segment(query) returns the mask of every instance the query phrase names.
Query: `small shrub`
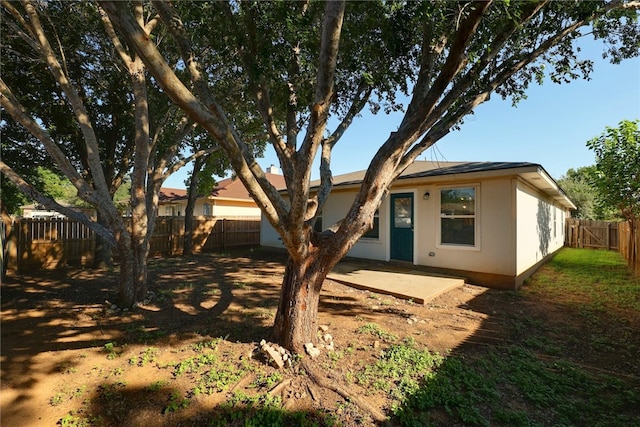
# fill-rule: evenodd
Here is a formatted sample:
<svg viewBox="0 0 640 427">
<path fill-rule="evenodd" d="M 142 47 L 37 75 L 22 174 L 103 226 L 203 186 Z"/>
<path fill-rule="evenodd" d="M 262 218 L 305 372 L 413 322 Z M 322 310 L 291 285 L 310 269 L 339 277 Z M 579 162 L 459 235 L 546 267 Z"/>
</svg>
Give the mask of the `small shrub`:
<svg viewBox="0 0 640 427">
<path fill-rule="evenodd" d="M 374 323 L 367 323 L 359 328 L 355 331 L 359 334 L 368 334 L 383 340 L 388 341 L 395 341 L 399 338 L 395 335 L 385 331 L 376 324 Z"/>
<path fill-rule="evenodd" d="M 164 387 L 168 384 L 168 380 L 157 380 L 145 388 L 145 390 L 150 391 L 158 391 Z"/>
<path fill-rule="evenodd" d="M 185 409 L 189 406 L 190 402 L 188 398 L 183 398 L 179 390 L 174 390 L 170 396 L 169 403 L 165 409 L 164 408 L 164 413 L 167 414 L 171 412 L 176 412 L 181 409 Z"/>
</svg>

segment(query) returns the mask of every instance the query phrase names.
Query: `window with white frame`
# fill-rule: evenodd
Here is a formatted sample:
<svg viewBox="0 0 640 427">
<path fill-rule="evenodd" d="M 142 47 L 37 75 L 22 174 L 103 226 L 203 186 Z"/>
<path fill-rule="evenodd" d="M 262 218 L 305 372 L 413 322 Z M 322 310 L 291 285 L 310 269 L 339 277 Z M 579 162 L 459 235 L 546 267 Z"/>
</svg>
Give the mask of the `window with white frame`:
<svg viewBox="0 0 640 427">
<path fill-rule="evenodd" d="M 374 214 L 372 228 L 368 231 L 361 237 L 366 238 L 378 239 L 379 237 L 379 210 L 376 210 Z"/>
<path fill-rule="evenodd" d="M 203 215 L 206 216 L 212 216 L 212 205 L 209 203 L 204 203 L 203 208 Z"/>
<path fill-rule="evenodd" d="M 454 188 L 444 188 L 440 190 L 440 244 L 448 245 L 476 246 L 476 219 L 477 211 L 476 194 L 477 192 L 476 187 L 456 187 Z"/>
</svg>

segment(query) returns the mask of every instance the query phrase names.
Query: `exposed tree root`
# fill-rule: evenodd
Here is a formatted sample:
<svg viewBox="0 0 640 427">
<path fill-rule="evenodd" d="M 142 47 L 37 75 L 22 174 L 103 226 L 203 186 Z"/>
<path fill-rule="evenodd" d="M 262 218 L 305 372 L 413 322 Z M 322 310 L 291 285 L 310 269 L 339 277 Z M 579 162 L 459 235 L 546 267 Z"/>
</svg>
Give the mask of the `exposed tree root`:
<svg viewBox="0 0 640 427">
<path fill-rule="evenodd" d="M 334 382 L 330 381 L 319 372 L 316 369 L 308 359 L 303 359 L 301 362 L 301 366 L 305 369 L 310 379 L 311 379 L 320 386 L 335 392 L 345 399 L 354 403 L 364 411 L 368 413 L 376 422 L 381 423 L 385 422 L 387 420 L 387 416 L 378 408 L 373 407 L 364 400 L 360 398 L 341 386 Z"/>
</svg>

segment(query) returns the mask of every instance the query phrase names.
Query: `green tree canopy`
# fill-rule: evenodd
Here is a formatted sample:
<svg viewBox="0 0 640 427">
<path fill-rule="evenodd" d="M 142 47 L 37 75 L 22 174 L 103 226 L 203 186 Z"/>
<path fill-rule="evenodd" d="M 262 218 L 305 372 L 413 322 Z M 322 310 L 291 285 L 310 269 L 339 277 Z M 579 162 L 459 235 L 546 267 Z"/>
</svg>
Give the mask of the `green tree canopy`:
<svg viewBox="0 0 640 427">
<path fill-rule="evenodd" d="M 531 83 L 542 83 L 547 76 L 559 83 L 590 76 L 592 62 L 579 57 L 578 39 L 586 34 L 607 40 L 607 53 L 613 62 L 637 55 L 640 37 L 635 1 L 528 2 L 452 1 L 290 2 L 173 2 L 158 0 L 152 5 L 183 61 L 167 62 L 164 47 L 149 37 L 131 9 L 135 3 L 104 1 L 99 2 L 171 100 L 213 137 L 229 157 L 236 174 L 279 235 L 289 254 L 273 335 L 285 347 L 304 352 L 304 343 L 316 341 L 318 298 L 327 273 L 372 226 L 374 215 L 395 179 L 426 149 L 461 124 L 462 120 L 495 92 L 516 102 L 524 98 Z M 331 155 L 333 149 L 366 105 L 375 111 L 405 110 L 397 130 L 372 142 L 377 148 L 360 187 L 343 220 L 315 232 L 314 223 L 332 189 Z M 249 148 L 247 136 L 236 127 L 244 117 L 260 117 L 264 132 L 276 153 L 288 188 L 284 195 L 271 186 Z M 240 86 L 229 85 L 229 93 L 242 92 L 244 109 L 229 108 L 229 95 L 215 91 L 218 83 L 226 79 Z M 312 189 L 310 184 L 311 168 L 320 157 L 320 185 Z M 395 96 L 403 92 L 411 98 L 407 105 L 399 105 Z"/>
<path fill-rule="evenodd" d="M 154 80 L 149 78 L 142 61 L 128 44 L 120 38 L 108 17 L 95 2 L 40 1 L 24 0 L 19 2 L 1 1 L 0 10 L 2 76 L 0 80 L 0 105 L 4 113 L 1 122 L 3 155 L 0 161 L 0 170 L 5 178 L 36 202 L 80 221 L 95 231 L 102 248 L 114 247 L 119 251 L 120 265 L 119 305 L 128 306 L 145 297 L 147 286 L 147 255 L 157 213 L 158 195 L 161 185 L 168 176 L 195 158 L 216 150 L 215 143 L 203 130 L 199 132 L 197 152 L 191 151 L 184 141 L 187 137 L 197 133 L 195 124 L 168 100 Z M 73 186 L 79 198 L 97 210 L 97 221 L 56 202 L 56 192 L 43 191 L 40 177 L 32 172 L 35 164 L 65 176 Z M 136 2 L 137 22 L 144 23 L 148 38 L 159 22 L 152 8 Z M 128 207 L 133 218 L 131 227 L 122 217 L 122 205 L 114 201 L 114 196 L 127 178 L 130 184 Z M 176 59 L 176 51 L 167 50 L 166 57 Z M 52 184 L 52 175 L 45 178 Z"/>
<path fill-rule="evenodd" d="M 591 184 L 591 176 L 595 171 L 595 166 L 586 166 L 575 169 L 571 168 L 557 182 L 567 195 L 578 208 L 572 213 L 572 217 L 584 219 L 597 219 L 594 204 L 596 190 Z"/>
<path fill-rule="evenodd" d="M 609 207 L 615 207 L 622 216 L 630 221 L 640 217 L 640 136 L 639 121 L 622 120 L 617 127 L 607 127 L 603 134 L 587 142 L 587 147 L 594 151 L 596 156 L 595 172 L 592 176 L 591 182 L 596 190 L 596 202 L 599 208 L 605 210 Z"/>
</svg>

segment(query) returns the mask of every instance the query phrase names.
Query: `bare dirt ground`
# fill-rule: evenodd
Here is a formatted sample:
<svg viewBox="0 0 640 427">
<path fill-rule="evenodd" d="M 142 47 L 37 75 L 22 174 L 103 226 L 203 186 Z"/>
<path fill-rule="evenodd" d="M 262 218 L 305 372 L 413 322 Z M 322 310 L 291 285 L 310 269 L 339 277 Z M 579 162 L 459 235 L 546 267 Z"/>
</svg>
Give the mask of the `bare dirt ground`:
<svg viewBox="0 0 640 427">
<path fill-rule="evenodd" d="M 254 350 L 262 338 L 267 340 L 276 310 L 284 262 L 283 255 L 248 251 L 152 260 L 150 278 L 150 300 L 125 313 L 111 308 L 117 277 L 116 272 L 72 269 L 9 276 L 2 284 L 1 426 L 103 425 L 139 426 L 210 425 L 211 420 L 239 391 L 248 396 L 261 390 L 282 398 L 285 410 L 302 411 L 301 418 L 320 422 L 329 414 L 337 425 L 374 425 L 371 414 L 331 390 L 315 385 L 296 367 L 277 371 Z M 443 354 L 470 354 L 514 340 L 513 319 L 525 316 L 558 326 L 555 333 L 579 335 L 586 326 L 560 303 L 534 294 L 526 298 L 516 293 L 490 290 L 469 284 L 449 292 L 424 305 L 358 290 L 327 280 L 321 296 L 319 323 L 327 326 L 337 349 L 335 354 L 324 353 L 316 360 L 328 382 L 338 384 L 387 416 L 391 400 L 384 393 L 371 393 L 351 378 L 364 366 L 372 363 L 390 340 L 413 339 L 419 345 Z M 616 348 L 610 351 L 591 352 L 577 340 L 570 358 L 583 366 L 640 378 L 640 368 L 635 355 Z M 199 368 L 217 356 L 207 383 Z M 362 334 L 363 325 L 377 325 L 381 334 Z M 449 425 L 444 411 L 442 425 Z M 632 327 L 638 327 L 637 314 Z"/>
</svg>

